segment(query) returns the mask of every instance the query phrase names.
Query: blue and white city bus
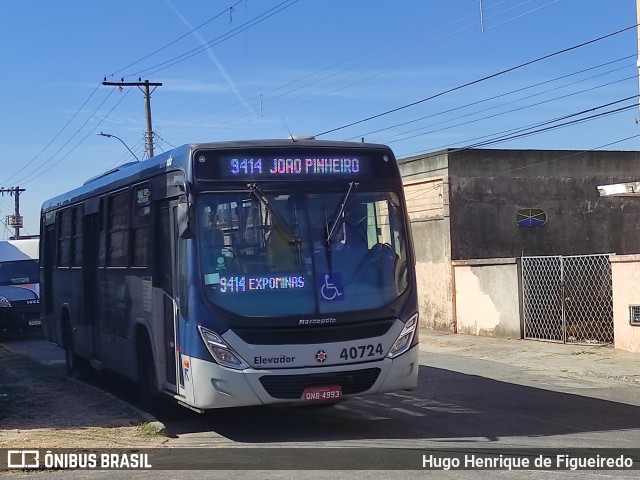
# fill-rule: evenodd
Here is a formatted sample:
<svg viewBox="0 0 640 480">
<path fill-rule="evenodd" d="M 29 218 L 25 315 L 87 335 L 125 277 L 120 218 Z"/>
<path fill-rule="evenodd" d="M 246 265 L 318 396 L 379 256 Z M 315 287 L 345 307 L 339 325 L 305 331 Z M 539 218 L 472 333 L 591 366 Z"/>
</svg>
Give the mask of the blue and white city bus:
<svg viewBox="0 0 640 480">
<path fill-rule="evenodd" d="M 44 327 L 49 340 L 65 350 L 68 371 L 73 374 L 91 368 L 112 370 L 138 382 L 148 400 L 164 394 L 197 411 L 214 408 L 292 402 L 335 402 L 351 396 L 414 389 L 418 373 L 418 312 L 413 250 L 401 179 L 392 150 L 383 145 L 308 140 L 300 141 L 268 141 L 188 144 L 141 162 L 128 164 L 87 181 L 83 186 L 44 202 L 41 214 L 41 297 Z"/>
</svg>

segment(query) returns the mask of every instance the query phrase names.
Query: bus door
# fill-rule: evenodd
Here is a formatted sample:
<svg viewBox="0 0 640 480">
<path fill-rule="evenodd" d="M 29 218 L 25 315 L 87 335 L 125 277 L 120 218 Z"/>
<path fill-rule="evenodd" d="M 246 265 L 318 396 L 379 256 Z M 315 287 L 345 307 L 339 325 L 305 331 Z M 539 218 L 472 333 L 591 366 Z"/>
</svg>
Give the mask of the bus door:
<svg viewBox="0 0 640 480">
<path fill-rule="evenodd" d="M 58 329 L 52 320 L 54 309 L 53 280 L 53 272 L 54 252 L 56 248 L 55 228 L 53 224 L 46 224 L 43 217 L 42 222 L 43 237 L 41 240 L 41 248 L 40 265 L 42 269 L 43 278 L 41 280 L 41 309 L 45 320 L 44 325 L 47 339 L 58 344 L 62 342 L 58 335 Z"/>
<path fill-rule="evenodd" d="M 154 315 L 155 326 L 154 331 L 159 333 L 156 339 L 158 365 L 164 388 L 185 396 L 184 379 L 181 364 L 179 317 L 179 302 L 178 273 L 179 251 L 184 248 L 184 240 L 180 240 L 177 235 L 176 214 L 178 201 L 173 199 L 159 202 L 158 209 L 155 244 L 157 249 L 156 257 L 157 261 L 155 273 Z"/>
</svg>

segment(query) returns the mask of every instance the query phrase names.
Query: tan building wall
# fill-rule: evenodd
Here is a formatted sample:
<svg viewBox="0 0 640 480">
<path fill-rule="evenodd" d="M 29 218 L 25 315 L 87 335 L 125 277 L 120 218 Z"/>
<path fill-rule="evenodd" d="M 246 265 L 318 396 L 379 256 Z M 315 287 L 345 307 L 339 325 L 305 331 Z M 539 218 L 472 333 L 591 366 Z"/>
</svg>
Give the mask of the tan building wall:
<svg viewBox="0 0 640 480">
<path fill-rule="evenodd" d="M 453 331 L 453 323 L 452 300 L 453 292 L 449 232 L 448 195 L 448 187 L 443 176 L 410 181 L 404 184 L 405 194 L 416 254 L 416 272 L 419 300 L 420 326 L 435 329 Z"/>
<path fill-rule="evenodd" d="M 455 289 L 455 305 L 457 332 L 475 335 L 509 338 L 521 338 L 520 306 L 519 297 L 519 283 L 517 263 L 516 258 L 490 259 L 458 261 L 453 262 Z"/>
<path fill-rule="evenodd" d="M 443 152 L 429 157 L 428 161 L 421 157 L 406 159 L 399 166 L 402 177 L 416 255 L 416 269 L 421 327 L 454 332 L 453 293 L 453 275 L 451 263 L 451 245 L 449 203 L 449 188 L 447 170 L 447 154 Z"/>
<path fill-rule="evenodd" d="M 640 326 L 631 326 L 629 305 L 640 305 L 640 255 L 615 255 L 610 257 L 612 272 L 613 306 L 614 326 L 614 348 L 640 354 Z"/>
</svg>

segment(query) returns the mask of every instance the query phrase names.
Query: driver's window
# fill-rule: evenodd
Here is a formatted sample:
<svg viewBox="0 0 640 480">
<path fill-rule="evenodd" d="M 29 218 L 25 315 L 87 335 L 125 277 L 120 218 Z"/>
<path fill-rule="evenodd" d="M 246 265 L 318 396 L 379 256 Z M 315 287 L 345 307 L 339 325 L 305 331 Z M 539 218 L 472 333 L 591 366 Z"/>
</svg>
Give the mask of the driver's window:
<svg viewBox="0 0 640 480">
<path fill-rule="evenodd" d="M 389 220 L 389 207 L 386 199 L 384 200 L 379 200 L 368 204 L 367 213 L 367 231 L 368 247 L 370 248 L 377 244 L 384 244 L 393 245 L 393 241 L 390 229 Z"/>
</svg>

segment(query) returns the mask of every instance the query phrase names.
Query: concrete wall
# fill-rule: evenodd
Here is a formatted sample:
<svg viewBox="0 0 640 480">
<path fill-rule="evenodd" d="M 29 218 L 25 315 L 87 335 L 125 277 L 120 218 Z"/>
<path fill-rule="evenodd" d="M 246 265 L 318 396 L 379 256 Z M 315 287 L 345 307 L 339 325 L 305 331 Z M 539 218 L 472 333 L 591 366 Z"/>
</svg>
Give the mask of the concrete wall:
<svg viewBox="0 0 640 480">
<path fill-rule="evenodd" d="M 629 322 L 630 318 L 629 305 L 640 305 L 640 255 L 617 255 L 610 257 L 612 272 L 613 302 L 614 328 L 614 345 L 616 349 L 620 349 L 640 354 L 640 326 L 631 326 Z"/>
<path fill-rule="evenodd" d="M 453 331 L 453 291 L 450 248 L 449 193 L 447 179 L 447 155 L 435 155 L 427 159 L 405 159 L 399 166 L 402 175 L 416 256 L 416 269 L 418 286 L 420 319 L 421 326 L 433 329 Z"/>
<path fill-rule="evenodd" d="M 514 259 L 526 255 L 572 255 L 601 253 L 640 254 L 640 198 L 599 197 L 597 185 L 636 181 L 640 170 L 640 152 L 608 151 L 581 152 L 577 151 L 501 150 L 451 150 L 399 160 L 409 212 L 417 262 L 418 291 L 422 327 L 478 334 L 520 338 L 519 277 Z M 640 273 L 632 281 L 614 282 L 615 329 L 616 347 L 638 352 L 640 327 L 628 327 L 628 304 L 640 304 Z M 542 209 L 547 215 L 547 222 L 543 227 L 525 228 L 517 226 L 517 213 L 520 208 Z M 617 275 L 632 275 L 624 267 Z M 488 263 L 469 261 L 489 258 Z M 506 259 L 504 264 L 495 259 Z"/>
<path fill-rule="evenodd" d="M 452 259 L 519 257 L 523 255 L 568 255 L 602 253 L 640 254 L 640 202 L 637 198 L 599 197 L 597 185 L 637 180 L 640 169 L 640 154 L 636 152 L 597 151 L 589 152 L 521 150 L 464 150 L 449 153 L 450 204 L 452 241 L 451 251 Z M 526 228 L 517 226 L 516 217 L 519 208 L 541 208 L 547 215 L 547 223 L 542 227 Z"/>
<path fill-rule="evenodd" d="M 520 304 L 519 295 L 519 276 L 516 258 L 510 259 L 494 259 L 459 261 L 454 261 L 453 266 L 455 289 L 455 305 L 457 332 L 476 335 L 501 337 L 506 338 L 521 338 Z"/>
</svg>

